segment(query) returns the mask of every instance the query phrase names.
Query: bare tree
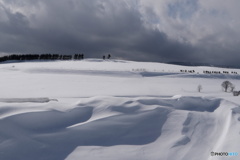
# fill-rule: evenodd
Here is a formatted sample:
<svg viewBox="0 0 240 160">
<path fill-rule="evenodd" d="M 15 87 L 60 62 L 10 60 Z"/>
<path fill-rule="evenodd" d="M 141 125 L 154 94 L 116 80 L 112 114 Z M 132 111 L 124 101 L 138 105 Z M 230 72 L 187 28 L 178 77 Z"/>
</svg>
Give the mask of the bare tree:
<svg viewBox="0 0 240 160">
<path fill-rule="evenodd" d="M 231 85 L 230 88 L 230 92 L 233 92 L 235 88 L 235 85 Z"/>
<path fill-rule="evenodd" d="M 223 89 L 224 93 L 225 92 L 231 91 L 229 92 L 233 91 L 235 87 L 234 86 L 230 81 L 224 81 L 221 85 Z"/>
<path fill-rule="evenodd" d="M 202 85 L 198 85 L 198 89 L 197 87 L 199 93 L 200 91 L 201 93 L 202 88 L 203 90 Z"/>
</svg>

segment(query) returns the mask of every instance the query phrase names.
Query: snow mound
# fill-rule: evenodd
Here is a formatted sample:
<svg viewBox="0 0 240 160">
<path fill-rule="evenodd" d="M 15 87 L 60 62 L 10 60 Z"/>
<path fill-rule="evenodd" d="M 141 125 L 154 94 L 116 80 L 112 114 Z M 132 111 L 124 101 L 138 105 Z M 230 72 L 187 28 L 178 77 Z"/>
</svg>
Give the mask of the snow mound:
<svg viewBox="0 0 240 160">
<path fill-rule="evenodd" d="M 28 103 L 26 102 L 35 103 L 46 103 L 50 101 L 51 101 L 51 99 L 48 98 L 0 98 L 0 102 L 9 103 Z M 53 99 L 52 100 L 56 101 L 58 101 Z"/>
<path fill-rule="evenodd" d="M 29 112 L 12 115 L 1 119 L 0 138 L 0 157 L 7 160 L 14 159 L 35 160 L 49 159 L 53 160 L 66 159 L 70 160 L 75 158 L 89 160 L 98 157 L 98 159 L 115 159 L 114 157 L 129 159 L 133 159 L 140 158 L 137 154 L 143 159 L 162 159 L 172 152 L 177 152 L 171 159 L 187 159 L 191 159 L 198 148 L 203 153 L 198 159 L 207 159 L 209 156 L 209 151 L 214 148 L 219 148 L 229 143 L 225 142 L 226 135 L 231 133 L 230 129 L 233 119 L 227 122 L 228 124 L 220 126 L 217 123 L 224 123 L 228 117 L 225 113 L 224 104 L 228 102 L 217 99 L 190 97 L 161 98 L 157 97 L 137 97 L 133 98 L 123 97 L 104 97 L 99 97 L 83 98 L 73 105 L 72 109 L 64 111 L 53 110 Z M 125 152 L 128 153 L 128 149 L 135 150 L 133 154 L 126 155 Z M 226 125 L 228 130 L 225 135 L 221 134 Z M 240 114 L 236 108 L 234 114 Z M 229 113 L 231 116 L 231 110 L 229 107 Z M 141 156 L 143 149 L 145 154 Z M 157 152 L 153 150 L 161 149 Z M 199 137 L 204 137 L 204 140 Z M 115 154 L 112 154 L 113 150 Z"/>
<path fill-rule="evenodd" d="M 98 76 L 102 76 L 119 77 L 140 77 L 140 75 L 139 74 L 128 71 L 110 71 L 104 70 L 106 71 L 100 70 L 85 70 L 67 69 L 41 69 L 37 68 L 39 69 L 30 69 L 25 72 L 34 73 L 39 73 L 56 74 L 61 74 L 68 75 L 66 74 L 81 75 Z"/>
<path fill-rule="evenodd" d="M 212 100 L 207 98 L 195 97 L 179 97 L 181 98 L 171 99 L 158 99 L 150 98 L 142 99 L 138 100 L 139 103 L 150 106 L 151 105 L 159 105 L 169 107 L 180 110 L 197 111 L 202 112 L 206 111 L 208 112 L 212 112 L 219 107 L 221 99 L 214 99 Z"/>
<path fill-rule="evenodd" d="M 208 67 L 192 67 L 146 62 L 137 62 L 118 60 L 87 59 L 79 61 L 69 61 L 8 63 L 0 65 L 0 156 L 0 160 L 64 160 L 77 160 L 81 159 L 88 160 L 113 160 L 202 160 L 224 160 L 228 158 L 236 160 L 240 157 L 212 157 L 211 152 L 240 152 L 240 145 L 238 141 L 240 134 L 240 101 L 238 97 L 222 91 L 221 83 L 226 80 L 230 80 L 235 86 L 235 91 L 239 90 L 239 69 Z M 207 71 L 219 72 L 225 74 L 205 74 Z M 203 88 L 200 93 L 197 88 L 200 84 Z"/>
</svg>

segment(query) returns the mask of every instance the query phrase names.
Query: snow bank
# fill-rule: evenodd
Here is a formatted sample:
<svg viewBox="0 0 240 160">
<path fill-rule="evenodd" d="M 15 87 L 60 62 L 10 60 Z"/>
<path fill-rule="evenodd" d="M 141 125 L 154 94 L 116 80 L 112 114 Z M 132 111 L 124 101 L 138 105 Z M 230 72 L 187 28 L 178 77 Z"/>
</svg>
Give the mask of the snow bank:
<svg viewBox="0 0 240 160">
<path fill-rule="evenodd" d="M 231 69 L 204 67 L 189 67 L 156 63 L 135 62 L 118 60 L 87 59 L 82 61 L 70 61 L 10 63 L 0 65 L 0 159 L 7 160 L 21 159 L 26 160 L 47 160 L 77 160 L 81 159 L 88 160 L 100 159 L 133 160 L 203 160 L 228 159 L 229 157 L 217 157 L 211 156 L 211 152 L 240 152 L 240 143 L 238 143 L 240 127 L 240 102 L 239 97 L 234 97 L 230 94 L 221 91 L 221 84 L 223 80 L 230 80 L 236 87 L 236 91 L 240 88 L 239 75 L 206 75 L 201 73 L 205 70 L 224 71 L 231 71 Z M 200 74 L 179 73 L 183 70 L 194 70 Z M 202 92 L 198 92 L 197 87 L 200 83 L 203 87 Z M 234 160 L 238 160 L 240 156 L 230 157 Z M 236 68 L 234 71 L 240 72 Z"/>
<path fill-rule="evenodd" d="M 226 133 L 223 139 L 222 133 L 226 127 L 221 125 L 229 117 L 225 116 L 225 111 L 231 112 L 231 107 L 222 106 L 228 102 L 217 99 L 190 97 L 171 98 L 143 97 L 128 98 L 120 97 L 104 97 L 100 97 L 84 98 L 73 106 L 72 109 L 64 111 L 51 110 L 36 112 L 29 112 L 12 115 L 1 119 L 0 138 L 0 155 L 1 159 L 22 159 L 26 160 L 35 159 L 49 159 L 53 160 L 66 159 L 83 159 L 90 160 L 99 157 L 98 159 L 124 159 L 166 159 L 163 157 L 170 157 L 167 159 L 192 159 L 199 150 L 202 154 L 197 159 L 206 159 L 210 156 L 210 152 L 214 147 L 219 140 L 219 146 L 223 146 L 229 143 L 223 140 L 231 134 L 230 125 L 240 121 L 230 119 Z M 235 106 L 233 114 L 239 114 Z M 135 152 L 129 154 L 129 149 Z M 176 131 L 175 125 L 180 126 Z"/>
<path fill-rule="evenodd" d="M 48 98 L 0 98 L 0 102 L 11 103 L 28 103 L 26 102 L 35 103 L 46 103 L 50 101 L 52 101 Z M 51 99 L 55 101 L 57 100 Z"/>
</svg>

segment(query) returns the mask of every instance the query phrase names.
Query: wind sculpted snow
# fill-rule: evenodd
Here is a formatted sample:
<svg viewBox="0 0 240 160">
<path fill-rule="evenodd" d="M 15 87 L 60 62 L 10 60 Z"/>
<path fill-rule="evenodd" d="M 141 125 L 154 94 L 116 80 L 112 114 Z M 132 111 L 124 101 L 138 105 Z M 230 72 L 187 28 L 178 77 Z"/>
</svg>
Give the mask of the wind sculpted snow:
<svg viewBox="0 0 240 160">
<path fill-rule="evenodd" d="M 81 61 L 71 61 L 8 63 L 0 65 L 0 159 L 7 160 L 77 160 L 81 159 L 88 160 L 113 160 L 214 160 L 218 159 L 224 160 L 230 157 L 217 157 L 211 156 L 211 152 L 235 152 L 240 153 L 239 132 L 240 134 L 240 102 L 239 97 L 234 97 L 231 93 L 226 93 L 221 90 L 221 84 L 223 80 L 229 80 L 235 85 L 235 89 L 239 90 L 240 83 L 237 75 L 216 75 L 212 74 L 206 75 L 202 73 L 204 70 L 231 71 L 231 69 L 204 67 L 188 67 L 156 63 L 134 62 L 119 60 L 112 60 L 89 59 Z M 197 74 L 185 73 L 180 73 L 180 69 L 195 70 Z M 196 88 L 200 83 L 203 88 L 200 93 Z M 238 160 L 240 156 L 233 156 L 231 160 Z"/>
<path fill-rule="evenodd" d="M 31 112 L 18 114 L 7 117 L 1 119 L 0 124 L 1 141 L 0 148 L 1 150 L 0 157 L 4 159 L 23 159 L 27 160 L 34 159 L 38 160 L 47 159 L 57 160 L 67 158 L 77 147 L 92 146 L 106 147 L 117 146 L 144 146 L 148 148 L 146 152 L 151 153 L 150 148 L 154 144 L 161 148 L 164 146 L 166 153 L 174 150 L 179 147 L 178 155 L 181 151 L 187 157 L 191 157 L 194 151 L 190 146 L 202 146 L 198 149 L 203 150 L 202 145 L 208 142 L 208 150 L 215 146 L 207 140 L 218 141 L 217 137 L 222 131 L 222 127 L 216 126 L 218 118 L 214 116 L 221 105 L 221 100 L 215 99 L 207 99 L 192 97 L 170 98 L 142 97 L 131 98 L 115 97 L 94 97 L 92 98 L 85 98 L 76 104 L 72 109 L 64 111 L 53 110 L 37 112 Z M 171 141 L 167 143 L 160 139 L 163 134 L 165 138 L 171 139 L 171 136 L 165 135 L 169 132 L 174 132 L 174 129 L 168 128 L 168 123 L 174 123 L 170 120 L 178 117 L 176 114 L 186 115 L 186 120 L 180 118 L 178 124 L 182 121 L 182 128 L 177 132 L 181 132 L 181 135 L 174 137 Z M 161 159 L 162 153 L 157 156 L 149 159 Z M 200 134 L 205 136 L 205 141 L 199 139 Z M 81 159 L 91 159 L 89 154 L 89 157 L 78 157 Z M 131 160 L 135 157 L 129 157 Z M 137 148 L 137 152 L 141 152 Z M 82 153 L 78 151 L 79 155 Z M 203 104 L 198 106 L 197 104 Z M 207 157 L 205 154 L 203 157 Z"/>
</svg>

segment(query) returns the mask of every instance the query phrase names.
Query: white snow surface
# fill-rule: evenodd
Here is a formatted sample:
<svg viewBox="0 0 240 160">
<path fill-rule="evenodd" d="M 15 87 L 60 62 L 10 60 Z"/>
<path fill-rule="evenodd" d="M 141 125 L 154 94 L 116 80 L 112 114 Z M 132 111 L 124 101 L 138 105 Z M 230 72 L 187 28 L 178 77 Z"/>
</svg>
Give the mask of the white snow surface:
<svg viewBox="0 0 240 160">
<path fill-rule="evenodd" d="M 209 67 L 191 67 L 157 63 L 113 60 L 87 59 L 80 61 L 17 62 L 0 64 L 0 160 L 126 160 L 229 160 L 239 160 L 240 156 L 212 156 L 210 152 L 235 152 L 240 154 L 240 97 L 222 91 L 221 83 L 227 79 L 235 85 L 235 90 L 240 90 L 240 69 Z M 203 71 L 229 71 L 230 74 L 204 74 Z M 195 70 L 195 73 L 184 73 L 179 70 Z M 203 89 L 200 93 L 197 90 L 198 85 L 202 85 Z M 232 70 L 239 74 L 231 74 Z"/>
</svg>

